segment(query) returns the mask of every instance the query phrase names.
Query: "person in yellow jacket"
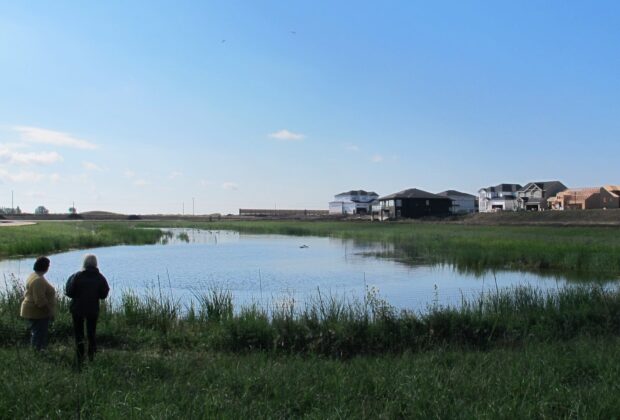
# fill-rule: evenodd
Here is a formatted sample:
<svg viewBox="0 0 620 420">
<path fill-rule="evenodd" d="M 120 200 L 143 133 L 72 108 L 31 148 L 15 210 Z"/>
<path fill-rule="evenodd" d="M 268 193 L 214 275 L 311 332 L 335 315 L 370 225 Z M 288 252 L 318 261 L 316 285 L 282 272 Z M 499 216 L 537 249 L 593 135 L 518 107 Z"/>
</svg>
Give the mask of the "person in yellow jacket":
<svg viewBox="0 0 620 420">
<path fill-rule="evenodd" d="M 33 268 L 34 272 L 27 278 L 25 295 L 21 305 L 20 316 L 28 320 L 30 325 L 31 337 L 31 344 L 35 350 L 44 350 L 47 345 L 49 324 L 54 315 L 56 298 L 54 287 L 48 282 L 44 276 L 49 269 L 50 261 L 47 257 L 38 257 L 35 262 Z"/>
</svg>

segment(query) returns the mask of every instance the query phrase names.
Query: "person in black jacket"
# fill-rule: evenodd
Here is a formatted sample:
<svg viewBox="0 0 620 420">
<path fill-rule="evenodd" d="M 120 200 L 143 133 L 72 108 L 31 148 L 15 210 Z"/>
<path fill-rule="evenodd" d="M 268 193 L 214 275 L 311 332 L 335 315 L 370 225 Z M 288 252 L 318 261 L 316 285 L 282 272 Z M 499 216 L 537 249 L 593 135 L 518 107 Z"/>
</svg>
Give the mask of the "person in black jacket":
<svg viewBox="0 0 620 420">
<path fill-rule="evenodd" d="M 84 257 L 83 264 L 83 270 L 77 272 L 71 275 L 66 283 L 65 294 L 71 299 L 70 310 L 72 314 L 78 361 L 80 364 L 83 360 L 84 356 L 84 321 L 86 325 L 88 344 L 88 357 L 91 362 L 97 349 L 96 342 L 96 328 L 99 312 L 99 301 L 106 298 L 109 292 L 109 287 L 106 279 L 99 271 L 97 265 L 97 259 L 95 255 L 89 254 Z"/>
</svg>

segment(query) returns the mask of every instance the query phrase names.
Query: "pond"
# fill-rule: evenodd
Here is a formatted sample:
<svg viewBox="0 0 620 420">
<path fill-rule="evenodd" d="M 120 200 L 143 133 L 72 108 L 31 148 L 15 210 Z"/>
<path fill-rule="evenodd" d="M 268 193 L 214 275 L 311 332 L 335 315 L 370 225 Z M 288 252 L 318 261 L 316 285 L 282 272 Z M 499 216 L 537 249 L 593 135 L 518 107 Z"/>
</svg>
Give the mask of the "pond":
<svg viewBox="0 0 620 420">
<path fill-rule="evenodd" d="M 196 294 L 214 287 L 232 292 L 235 307 L 256 303 L 264 307 L 293 299 L 301 305 L 319 295 L 351 300 L 363 298 L 367 290 L 375 289 L 381 297 L 397 308 L 424 311 L 433 305 L 458 305 L 463 299 L 509 287 L 528 285 L 545 290 L 565 287 L 570 282 L 559 276 L 542 276 L 527 272 L 501 271 L 472 274 L 463 273 L 448 265 L 428 266 L 422 265 L 412 266 L 376 255 L 392 251 L 389 245 L 361 244 L 354 241 L 323 237 L 297 237 L 293 236 L 242 234 L 231 231 L 211 231 L 192 229 L 169 229 L 169 237 L 160 244 L 139 246 L 118 246 L 66 252 L 50 256 L 52 263 L 47 279 L 61 289 L 70 273 L 79 270 L 84 253 L 93 253 L 97 255 L 102 273 L 106 276 L 112 289 L 111 298 L 118 299 L 124 291 L 162 294 L 178 300 L 186 307 Z M 0 261 L 0 273 L 6 281 L 12 277 L 24 280 L 31 271 L 34 257 Z"/>
</svg>

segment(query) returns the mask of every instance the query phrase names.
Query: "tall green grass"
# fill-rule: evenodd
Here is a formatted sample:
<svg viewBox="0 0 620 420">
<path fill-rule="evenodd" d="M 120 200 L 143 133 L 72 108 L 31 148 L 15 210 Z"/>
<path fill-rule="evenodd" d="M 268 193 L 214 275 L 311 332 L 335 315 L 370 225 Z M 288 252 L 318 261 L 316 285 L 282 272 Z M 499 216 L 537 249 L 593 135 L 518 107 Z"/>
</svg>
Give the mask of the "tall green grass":
<svg viewBox="0 0 620 420">
<path fill-rule="evenodd" d="M 116 302 L 103 305 L 99 329 L 102 345 L 114 348 L 199 348 L 227 352 L 245 352 L 260 351 L 278 354 L 315 354 L 341 358 L 376 354 L 414 352 L 447 346 L 482 349 L 508 345 L 518 345 L 527 341 L 568 340 L 580 335 L 613 336 L 620 334 L 620 291 L 594 286 L 564 288 L 550 293 L 530 287 L 521 287 L 482 294 L 475 298 L 465 299 L 458 307 L 432 305 L 425 312 L 398 311 L 382 299 L 375 290 L 370 290 L 363 300 L 346 300 L 317 293 L 314 299 L 301 305 L 291 301 L 266 308 L 253 305 L 234 309 L 230 293 L 216 289 L 199 294 L 192 305 L 183 308 L 178 299 L 155 290 L 140 296 L 128 291 Z M 15 331 L 26 328 L 18 318 L 20 295 L 17 286 L 0 293 L 0 345 L 15 342 Z M 71 323 L 65 298 L 61 298 L 58 313 L 52 329 L 55 340 L 68 343 L 71 339 Z"/>
<path fill-rule="evenodd" d="M 98 247 L 122 244 L 155 244 L 165 235 L 160 229 L 136 229 L 134 223 L 124 222 L 91 222 L 75 221 L 73 222 L 41 222 L 34 225 L 5 227 L 0 230 L 0 258 L 5 257 L 29 256 L 42 255 L 73 249 Z"/>
<path fill-rule="evenodd" d="M 79 373 L 74 369 L 72 348 L 56 346 L 45 356 L 11 348 L 0 348 L 0 412 L 4 418 L 186 418 L 191 419 L 214 418 L 380 418 L 443 419 L 548 418 L 611 419 L 619 416 L 618 391 L 620 339 L 580 337 L 566 342 L 530 342 L 519 348 L 504 348 L 481 352 L 444 349 L 430 352 L 358 357 L 343 361 L 316 356 L 283 355 L 275 357 L 265 353 L 234 355 L 201 351 L 104 350 Z"/>
<path fill-rule="evenodd" d="M 313 300 L 299 307 L 292 299 L 266 309 L 253 305 L 234 309 L 229 291 L 214 289 L 196 294 L 195 304 L 185 307 L 159 287 L 138 295 L 127 290 L 118 301 L 104 303 L 98 328 L 100 353 L 80 371 L 76 369 L 66 298 L 60 298 L 58 315 L 52 326 L 50 351 L 41 355 L 28 350 L 26 324 L 16 316 L 24 292 L 19 282 L 10 282 L 0 294 L 0 414 L 8 418 L 83 417 L 223 418 L 300 417 L 331 418 L 616 418 L 620 413 L 616 390 L 620 367 L 620 291 L 593 286 L 546 292 L 533 288 L 517 288 L 478 296 L 462 302 L 459 307 L 430 306 L 424 313 L 399 312 L 382 299 L 374 289 L 364 299 L 347 301 L 318 293 Z"/>
</svg>

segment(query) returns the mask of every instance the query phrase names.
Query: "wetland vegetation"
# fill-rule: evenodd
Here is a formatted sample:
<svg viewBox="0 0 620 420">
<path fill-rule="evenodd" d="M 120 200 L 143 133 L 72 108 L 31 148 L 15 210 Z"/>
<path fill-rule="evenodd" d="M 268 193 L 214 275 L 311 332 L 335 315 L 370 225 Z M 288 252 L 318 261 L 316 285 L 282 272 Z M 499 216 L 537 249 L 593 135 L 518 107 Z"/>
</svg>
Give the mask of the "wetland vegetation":
<svg viewBox="0 0 620 420">
<path fill-rule="evenodd" d="M 10 227 L 4 227 L 0 232 L 0 258 L 6 258 L 24 256 L 35 256 L 49 254 L 74 249 L 98 247 L 125 244 L 155 244 L 165 235 L 160 229 L 136 229 L 135 224 L 127 222 L 107 222 L 73 221 L 70 222 L 41 222 L 30 225 Z"/>
<path fill-rule="evenodd" d="M 126 291 L 118 302 L 103 306 L 99 328 L 101 354 L 80 373 L 75 369 L 71 335 L 72 328 L 66 300 L 61 297 L 51 332 L 51 350 L 45 355 L 34 354 L 27 349 L 26 323 L 18 317 L 23 285 L 9 283 L 0 296 L 0 374 L 4 379 L 0 387 L 0 412 L 10 417 L 82 416 L 95 417 L 293 417 L 332 418 L 348 417 L 467 418 L 614 418 L 620 413 L 617 403 L 620 343 L 620 292 L 617 287 L 589 285 L 546 292 L 531 287 L 500 290 L 463 301 L 458 308 L 429 303 L 427 312 L 396 311 L 372 289 L 359 301 L 345 301 L 322 295 L 301 307 L 286 301 L 268 312 L 254 305 L 235 309 L 228 291 L 214 288 L 197 295 L 197 303 L 188 307 L 158 289 L 141 296 Z M 464 267 L 573 270 L 614 278 L 620 273 L 618 228 L 468 226 L 418 223 L 376 224 L 350 222 L 120 223 L 74 222 L 7 228 L 0 232 L 1 256 L 33 255 L 73 248 L 129 243 L 156 243 L 165 234 L 157 229 L 135 229 L 139 227 L 190 227 L 247 232 L 329 236 L 366 241 L 391 241 L 401 258 L 416 261 L 450 263 Z"/>
<path fill-rule="evenodd" d="M 101 353 L 80 372 L 76 369 L 71 342 L 71 323 L 64 298 L 51 331 L 52 346 L 47 354 L 36 354 L 28 349 L 26 323 L 16 317 L 22 291 L 18 285 L 0 295 L 0 374 L 4 378 L 1 385 L 0 411 L 10 417 L 80 416 L 110 418 L 125 416 L 162 418 L 257 417 L 366 418 L 370 417 L 443 418 L 515 417 L 522 418 L 613 418 L 618 412 L 617 400 L 620 344 L 620 292 L 596 288 L 572 289 L 549 296 L 528 288 L 481 297 L 456 309 L 435 306 L 426 316 L 396 311 L 371 292 L 366 301 L 353 304 L 326 299 L 297 311 L 288 306 L 270 316 L 253 307 L 234 312 L 226 291 L 213 290 L 204 295 L 200 305 L 183 315 L 174 301 L 154 293 L 149 296 L 126 295 L 117 307 L 105 306 L 99 326 Z"/>
<path fill-rule="evenodd" d="M 383 223 L 328 221 L 270 221 L 200 222 L 166 221 L 162 222 L 49 222 L 26 226 L 4 228 L 0 233 L 0 257 L 31 256 L 78 248 L 87 248 L 120 244 L 150 244 L 159 242 L 166 234 L 158 228 L 180 227 L 213 230 L 233 230 L 246 233 L 318 236 L 328 236 L 365 242 L 380 242 L 392 244 L 395 251 L 389 256 L 409 263 L 440 264 L 446 263 L 467 271 L 480 271 L 490 269 L 507 269 L 557 272 L 590 278 L 615 279 L 620 276 L 620 227 L 501 226 L 475 226 L 443 223 Z"/>
<path fill-rule="evenodd" d="M 245 222 L 173 222 L 141 224 L 137 226 L 182 227 L 231 230 L 249 233 L 265 233 L 291 235 L 329 236 L 366 242 L 382 242 L 391 244 L 395 250 L 391 256 L 412 264 L 451 264 L 464 271 L 481 271 L 491 269 L 506 269 L 557 272 L 562 272 L 568 276 L 595 279 L 616 279 L 620 277 L 620 227 L 514 226 L 488 226 L 441 223 L 394 223 L 303 221 L 249 221 Z"/>
</svg>

